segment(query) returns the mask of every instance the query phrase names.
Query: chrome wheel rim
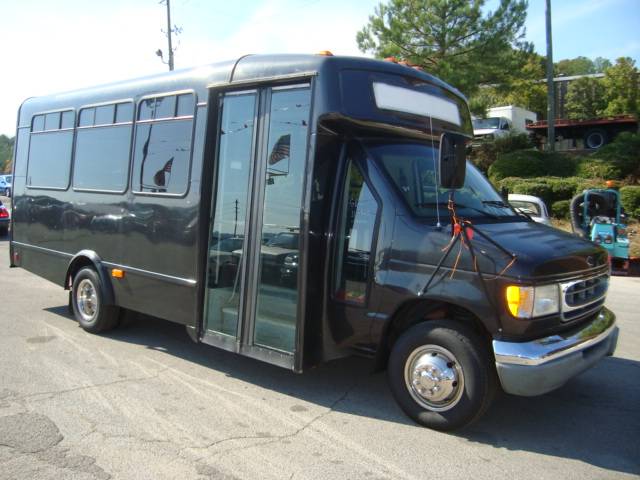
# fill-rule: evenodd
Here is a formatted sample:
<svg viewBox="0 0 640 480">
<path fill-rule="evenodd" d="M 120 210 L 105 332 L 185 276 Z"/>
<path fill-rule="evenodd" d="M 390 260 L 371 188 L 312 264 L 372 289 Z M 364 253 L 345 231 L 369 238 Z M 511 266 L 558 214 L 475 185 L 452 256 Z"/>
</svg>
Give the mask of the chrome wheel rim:
<svg viewBox="0 0 640 480">
<path fill-rule="evenodd" d="M 414 350 L 406 359 L 404 376 L 407 389 L 415 401 L 424 408 L 432 411 L 441 412 L 451 409 L 460 401 L 464 388 L 464 375 L 461 367 L 455 356 L 449 350 L 437 345 L 425 345 Z"/>
<path fill-rule="evenodd" d="M 96 317 L 98 303 L 96 290 L 92 282 L 87 279 L 82 279 L 76 290 L 76 302 L 77 310 L 85 321 L 91 322 Z"/>
</svg>

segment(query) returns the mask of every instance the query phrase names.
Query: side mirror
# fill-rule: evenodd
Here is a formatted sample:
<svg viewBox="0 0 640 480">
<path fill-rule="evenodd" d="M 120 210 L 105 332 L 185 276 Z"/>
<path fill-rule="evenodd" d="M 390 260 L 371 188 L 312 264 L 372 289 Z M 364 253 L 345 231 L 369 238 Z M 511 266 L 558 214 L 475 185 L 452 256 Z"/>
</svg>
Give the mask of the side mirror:
<svg viewBox="0 0 640 480">
<path fill-rule="evenodd" d="M 509 191 L 507 187 L 502 187 L 501 190 L 501 196 L 506 203 L 508 203 L 508 201 Z"/>
<path fill-rule="evenodd" d="M 440 187 L 448 189 L 455 189 L 462 188 L 464 184 L 466 173 L 466 163 L 468 138 L 459 134 L 449 132 L 442 134 L 440 141 L 439 164 L 439 179 Z"/>
</svg>

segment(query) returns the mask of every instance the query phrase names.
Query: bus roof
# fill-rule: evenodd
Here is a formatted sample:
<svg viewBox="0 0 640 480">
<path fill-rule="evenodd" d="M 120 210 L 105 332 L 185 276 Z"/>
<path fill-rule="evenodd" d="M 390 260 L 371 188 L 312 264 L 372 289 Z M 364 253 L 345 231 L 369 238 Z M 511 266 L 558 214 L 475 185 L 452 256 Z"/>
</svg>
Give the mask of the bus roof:
<svg viewBox="0 0 640 480">
<path fill-rule="evenodd" d="M 202 101 L 206 101 L 206 88 L 215 85 L 230 85 L 270 79 L 308 74 L 322 75 L 323 72 L 337 71 L 347 68 L 393 73 L 436 85 L 459 97 L 464 98 L 460 92 L 432 75 L 400 64 L 361 57 L 334 56 L 301 54 L 279 54 L 275 55 L 246 55 L 233 60 L 168 72 L 45 96 L 28 98 L 21 106 L 18 127 L 28 127 L 32 116 L 37 113 L 66 108 L 78 108 L 84 105 L 95 104 L 102 102 L 131 99 L 136 101 L 139 96 L 178 90 L 193 89 Z"/>
</svg>

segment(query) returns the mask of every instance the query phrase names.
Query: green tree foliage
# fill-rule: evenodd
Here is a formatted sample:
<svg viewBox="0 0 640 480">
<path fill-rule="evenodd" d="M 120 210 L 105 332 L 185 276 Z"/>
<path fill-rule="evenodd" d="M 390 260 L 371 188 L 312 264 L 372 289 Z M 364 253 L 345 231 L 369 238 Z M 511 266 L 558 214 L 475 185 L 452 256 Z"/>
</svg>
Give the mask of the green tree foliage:
<svg viewBox="0 0 640 480">
<path fill-rule="evenodd" d="M 487 108 L 505 105 L 515 105 L 537 113 L 539 119 L 545 118 L 546 112 L 546 85 L 542 80 L 545 74 L 544 65 L 544 58 L 534 53 L 530 53 L 525 56 L 526 60 L 517 72 L 508 72 L 510 76 L 505 83 L 499 85 L 483 86 L 470 97 L 469 101 L 472 114 L 482 116 L 479 112 L 483 107 Z"/>
<path fill-rule="evenodd" d="M 499 155 L 520 150 L 529 149 L 533 148 L 529 135 L 523 133 L 521 134 L 512 134 L 491 140 L 483 140 L 480 144 L 473 147 L 470 156 L 471 161 L 484 173 L 486 174 L 489 168 L 495 161 Z"/>
<path fill-rule="evenodd" d="M 558 61 L 554 65 L 554 72 L 556 76 L 569 76 L 591 74 L 596 73 L 596 68 L 593 60 L 583 56 L 579 56 L 573 59 L 566 59 Z"/>
<path fill-rule="evenodd" d="M 7 170 L 10 166 L 13 153 L 14 138 L 10 138 L 5 135 L 0 135 L 0 173 L 9 172 Z"/>
<path fill-rule="evenodd" d="M 490 179 L 495 182 L 508 177 L 518 177 L 527 178 L 547 176 L 568 177 L 574 175 L 577 169 L 577 163 L 574 158 L 561 153 L 543 152 L 536 150 L 520 150 L 498 155 L 496 161 L 489 167 L 488 172 Z"/>
<path fill-rule="evenodd" d="M 595 72 L 598 73 L 604 73 L 604 71 L 608 68 L 612 66 L 611 62 L 607 59 L 602 57 L 596 57 L 593 62 L 594 64 Z"/>
<path fill-rule="evenodd" d="M 606 101 L 604 96 L 605 90 L 603 83 L 600 79 L 591 77 L 583 77 L 569 83 L 567 94 L 566 103 L 567 116 L 571 119 L 584 119 L 597 117 L 602 114 L 606 107 Z"/>
<path fill-rule="evenodd" d="M 373 52 L 378 58 L 393 57 L 421 67 L 468 94 L 475 92 L 480 84 L 501 83 L 513 72 L 517 72 L 525 59 L 520 53 L 531 50 L 531 45 L 523 41 L 527 0 L 500 0 L 494 11 L 482 12 L 486 0 L 390 0 L 377 6 L 368 23 L 357 35 L 357 43 L 362 52 Z"/>
<path fill-rule="evenodd" d="M 587 157 L 592 161 L 599 162 L 612 167 L 615 171 L 619 172 L 618 177 L 611 177 L 620 179 L 628 177 L 631 183 L 636 183 L 640 178 L 640 134 L 634 134 L 630 132 L 621 132 L 611 144 L 606 145 L 599 149 L 591 157 Z"/>
<path fill-rule="evenodd" d="M 638 93 L 639 89 L 640 77 L 638 69 L 635 65 L 635 61 L 628 57 L 622 57 L 617 59 L 615 65 L 610 67 L 605 70 L 605 76 L 603 80 L 607 102 L 607 106 L 603 113 L 606 115 L 631 114 L 638 114 L 639 110 Z"/>
</svg>

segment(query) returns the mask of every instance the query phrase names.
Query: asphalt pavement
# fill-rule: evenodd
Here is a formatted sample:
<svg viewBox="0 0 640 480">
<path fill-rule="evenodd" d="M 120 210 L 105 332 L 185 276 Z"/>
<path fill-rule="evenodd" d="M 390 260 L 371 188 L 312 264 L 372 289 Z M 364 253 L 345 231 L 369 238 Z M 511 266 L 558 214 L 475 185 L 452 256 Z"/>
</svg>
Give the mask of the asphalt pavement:
<svg viewBox="0 0 640 480">
<path fill-rule="evenodd" d="M 371 479 L 594 479 L 639 478 L 640 466 L 640 278 L 613 278 L 607 305 L 617 313 L 621 334 L 617 352 L 555 392 L 533 399 L 502 395 L 483 419 L 457 434 L 444 434 L 418 427 L 405 417 L 392 398 L 383 373 L 371 373 L 369 362 L 357 358 L 333 362 L 300 375 L 190 341 L 183 327 L 157 319 L 132 317 L 125 326 L 104 336 L 86 334 L 67 313 L 67 293 L 60 287 L 19 269 L 8 269 L 8 241 L 0 238 L 0 479 Z"/>
</svg>

